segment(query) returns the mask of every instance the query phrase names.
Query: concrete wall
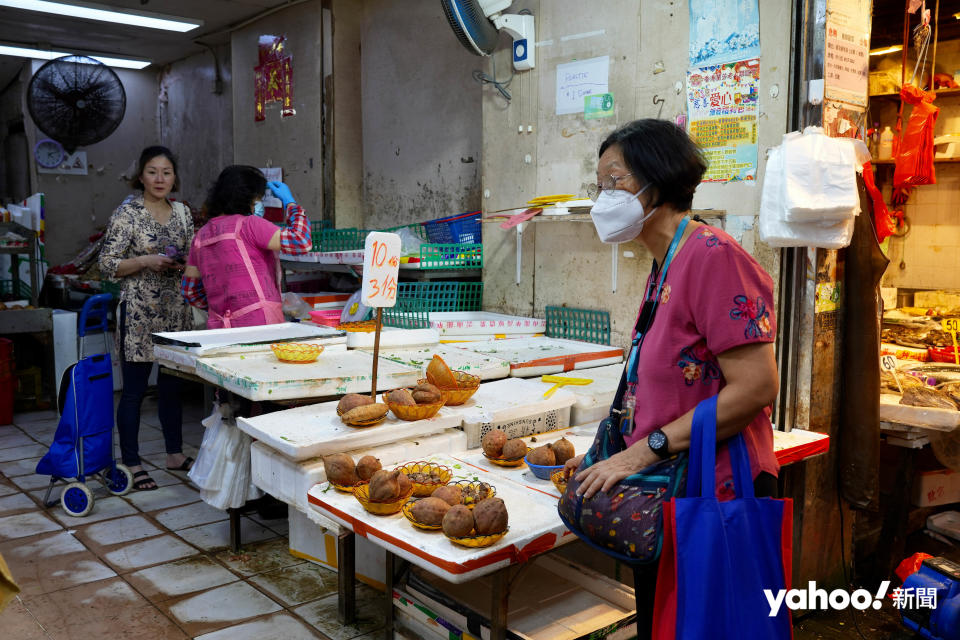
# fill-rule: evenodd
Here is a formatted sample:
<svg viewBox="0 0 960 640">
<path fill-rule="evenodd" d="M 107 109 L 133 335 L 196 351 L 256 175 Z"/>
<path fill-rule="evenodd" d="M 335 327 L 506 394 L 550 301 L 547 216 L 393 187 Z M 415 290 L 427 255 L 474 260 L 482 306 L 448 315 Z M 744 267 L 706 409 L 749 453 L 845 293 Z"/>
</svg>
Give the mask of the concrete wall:
<svg viewBox="0 0 960 640">
<path fill-rule="evenodd" d="M 319 219 L 322 210 L 323 177 L 321 152 L 322 120 L 322 8 L 320 2 L 307 2 L 270 15 L 231 35 L 234 162 L 262 167 L 279 166 L 283 168 L 285 180 L 310 219 Z M 266 109 L 266 120 L 259 122 L 254 121 L 254 69 L 258 64 L 258 36 L 267 35 L 286 35 L 287 55 L 292 56 L 293 78 L 293 104 L 296 116 L 281 118 L 279 103 L 269 104 Z"/>
<path fill-rule="evenodd" d="M 639 117 L 672 118 L 686 111 L 684 91 L 676 92 L 675 83 L 684 83 L 687 66 L 688 6 L 686 2 L 636 2 L 632 0 L 609 0 L 599 12 L 593 4 L 567 0 L 515 2 L 510 11 L 528 8 L 537 16 L 537 69 L 516 75 L 510 87 L 514 99 L 508 104 L 490 87 L 483 89 L 483 210 L 487 212 L 521 205 L 535 195 L 580 192 L 595 179 L 597 149 L 603 138 L 616 127 Z M 652 259 L 638 242 L 623 243 L 616 254 L 618 279 L 616 295 L 611 288 L 613 258 L 610 247 L 599 242 L 590 221 L 584 222 L 540 222 L 527 225 L 522 239 L 522 272 L 519 285 L 515 280 L 517 257 L 515 231 L 501 231 L 496 224 L 485 224 L 484 307 L 514 313 L 542 315 L 545 305 L 561 305 L 610 310 L 613 322 L 613 344 L 626 345 Z M 759 131 L 760 159 L 769 146 L 777 143 L 786 129 L 790 20 L 789 5 L 775 0 L 760 0 L 762 45 Z M 571 61 L 609 55 L 609 88 L 615 99 L 615 116 L 586 121 L 582 114 L 555 115 L 556 65 Z M 759 243 L 754 227 L 761 192 L 754 184 L 701 184 L 693 208 L 726 210 L 725 218 L 710 221 L 726 228 L 777 278 L 778 253 Z M 501 47 L 495 55 L 498 77 L 506 77 L 509 69 L 509 37 L 501 35 Z M 652 102 L 655 95 L 664 99 L 662 110 Z M 777 98 L 770 97 L 773 85 L 779 89 Z M 485 71 L 493 73 L 489 60 Z"/>
<path fill-rule="evenodd" d="M 30 77 L 30 67 L 28 63 L 24 63 L 20 71 L 0 93 L 0 140 L 3 144 L 0 148 L 0 204 L 22 199 L 29 195 L 30 181 L 30 155 L 27 145 L 24 118 L 24 89 Z"/>
<path fill-rule="evenodd" d="M 233 162 L 233 103 L 230 52 L 229 45 L 216 48 L 221 75 L 221 93 L 214 93 L 216 78 L 214 55 L 210 52 L 195 55 L 169 65 L 160 72 L 158 80 L 159 89 L 158 114 L 160 140 L 177 155 L 180 190 L 174 197 L 185 200 L 197 208 L 201 207 L 208 191 L 221 169 Z"/>
<path fill-rule="evenodd" d="M 364 224 L 369 228 L 381 228 L 430 219 L 476 209 L 480 207 L 481 95 L 481 86 L 471 77 L 472 70 L 483 67 L 483 60 L 466 52 L 456 39 L 437 0 L 367 0 L 363 32 L 362 79 Z"/>
<path fill-rule="evenodd" d="M 52 266 L 70 259 L 87 244 L 87 239 L 96 228 L 105 226 L 111 214 L 131 190 L 123 176 L 144 147 L 159 142 L 157 122 L 157 85 L 155 72 L 114 69 L 126 92 L 126 110 L 122 121 L 116 130 L 103 141 L 83 148 L 87 152 L 88 175 L 80 176 L 37 173 L 31 152 L 31 192 L 43 192 L 45 196 L 46 224 L 46 256 Z M 47 137 L 33 125 L 28 114 L 24 120 L 30 150 L 37 140 Z M 42 61 L 31 61 L 31 75 L 42 65 Z"/>
</svg>

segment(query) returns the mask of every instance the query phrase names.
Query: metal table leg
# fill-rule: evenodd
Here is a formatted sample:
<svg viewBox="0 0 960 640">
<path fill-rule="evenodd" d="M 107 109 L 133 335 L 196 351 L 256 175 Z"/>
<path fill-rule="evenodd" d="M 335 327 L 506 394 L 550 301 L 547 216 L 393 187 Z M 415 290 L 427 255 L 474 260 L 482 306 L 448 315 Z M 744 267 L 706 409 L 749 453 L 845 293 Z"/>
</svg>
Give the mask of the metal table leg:
<svg viewBox="0 0 960 640">
<path fill-rule="evenodd" d="M 490 640 L 506 640 L 509 592 L 509 566 L 493 574 L 492 595 Z"/>
<path fill-rule="evenodd" d="M 385 587 L 385 621 L 384 636 L 385 640 L 393 640 L 394 636 L 394 613 L 393 598 L 395 574 L 395 555 L 387 548 L 385 555 L 385 578 L 386 582 Z"/>
<path fill-rule="evenodd" d="M 338 621 L 342 624 L 352 624 L 356 618 L 355 565 L 355 534 L 347 529 L 341 527 L 337 543 L 338 582 Z"/>
<path fill-rule="evenodd" d="M 240 527 L 241 523 L 240 516 L 240 510 L 236 508 L 228 508 L 227 510 L 230 517 L 230 547 L 233 552 L 238 552 L 241 545 L 241 532 Z"/>
</svg>

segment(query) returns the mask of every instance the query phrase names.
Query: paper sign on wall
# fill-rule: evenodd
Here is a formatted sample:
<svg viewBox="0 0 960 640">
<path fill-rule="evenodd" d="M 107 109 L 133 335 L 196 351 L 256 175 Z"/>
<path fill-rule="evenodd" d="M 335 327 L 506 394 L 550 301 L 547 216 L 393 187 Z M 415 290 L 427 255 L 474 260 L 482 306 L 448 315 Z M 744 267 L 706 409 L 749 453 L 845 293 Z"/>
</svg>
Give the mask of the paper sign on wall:
<svg viewBox="0 0 960 640">
<path fill-rule="evenodd" d="M 372 232 L 366 235 L 365 242 L 361 299 L 362 304 L 372 308 L 385 307 L 392 307 L 396 304 L 398 271 L 400 262 L 401 242 L 399 235 L 391 233 Z"/>
<path fill-rule="evenodd" d="M 867 99 L 869 64 L 868 60 L 870 37 L 869 33 L 827 22 L 824 62 L 825 97 L 865 107 Z"/>
<path fill-rule="evenodd" d="M 260 168 L 260 170 L 264 175 L 268 182 L 273 181 L 282 182 L 282 167 L 269 167 L 267 168 Z M 275 197 L 270 189 L 268 187 L 263 197 L 264 207 L 269 207 L 282 208 L 282 201 Z"/>
<path fill-rule="evenodd" d="M 584 113 L 585 96 L 595 94 L 603 94 L 608 92 L 609 63 L 609 55 L 557 65 L 556 84 L 556 115 L 579 113 Z"/>
</svg>

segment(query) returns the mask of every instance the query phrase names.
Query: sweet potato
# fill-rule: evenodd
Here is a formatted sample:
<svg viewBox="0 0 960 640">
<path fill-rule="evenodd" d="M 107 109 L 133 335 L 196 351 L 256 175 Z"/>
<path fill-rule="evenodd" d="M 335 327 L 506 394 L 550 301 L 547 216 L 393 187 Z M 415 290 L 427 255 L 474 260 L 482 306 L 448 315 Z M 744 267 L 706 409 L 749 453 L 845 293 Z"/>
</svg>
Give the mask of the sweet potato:
<svg viewBox="0 0 960 640">
<path fill-rule="evenodd" d="M 387 399 L 390 403 L 405 406 L 412 406 L 416 404 L 414 397 L 408 389 L 396 389 L 389 392 Z"/>
<path fill-rule="evenodd" d="M 364 481 L 369 481 L 373 474 L 382 468 L 380 460 L 370 455 L 366 455 L 359 460 L 356 467 L 357 476 Z"/>
<path fill-rule="evenodd" d="M 432 497 L 438 498 L 443 500 L 451 506 L 461 504 L 463 496 L 462 488 L 458 485 L 444 485 L 434 490 Z"/>
<path fill-rule="evenodd" d="M 341 486 L 353 486 L 360 480 L 356 472 L 353 460 L 348 454 L 341 453 L 324 456 L 323 460 L 326 476 L 328 481 Z"/>
<path fill-rule="evenodd" d="M 481 500 L 474 508 L 474 515 L 476 531 L 480 535 L 486 535 L 499 533 L 507 529 L 508 523 L 508 514 L 502 499 L 494 497 Z"/>
<path fill-rule="evenodd" d="M 527 461 L 535 465 L 548 466 L 554 466 L 556 462 L 554 451 L 550 447 L 549 445 L 544 445 L 534 449 L 527 454 Z"/>
<path fill-rule="evenodd" d="M 574 447 L 570 441 L 565 438 L 562 438 L 549 445 L 553 452 L 555 457 L 555 465 L 563 465 L 569 459 L 575 456 L 575 452 Z"/>
<path fill-rule="evenodd" d="M 507 437 L 504 431 L 497 429 L 493 429 L 484 435 L 481 442 L 483 450 L 488 456 L 499 457 L 502 453 L 503 448 L 507 441 Z"/>
<path fill-rule="evenodd" d="M 474 516 L 472 511 L 464 505 L 455 505 L 450 507 L 442 519 L 442 529 L 446 535 L 454 537 L 462 537 L 470 535 L 474 527 Z"/>
<path fill-rule="evenodd" d="M 373 502 L 389 502 L 397 499 L 401 494 L 398 478 L 401 475 L 399 471 L 387 471 L 382 469 L 375 472 L 370 480 L 369 487 L 369 499 Z"/>
<path fill-rule="evenodd" d="M 405 473 L 400 472 L 398 476 L 399 495 L 403 495 L 407 494 L 411 491 L 413 487 L 413 483 Z"/>
<path fill-rule="evenodd" d="M 412 507 L 411 510 L 413 516 L 418 522 L 428 525 L 441 525 L 444 516 L 451 507 L 447 502 L 439 498 L 433 497 L 427 497 L 417 501 Z"/>
<path fill-rule="evenodd" d="M 389 410 L 387 405 L 380 403 L 376 403 L 368 405 L 359 406 L 352 409 L 341 416 L 341 420 L 347 424 L 362 424 L 375 421 L 383 418 Z"/>
<path fill-rule="evenodd" d="M 420 383 L 413 390 L 412 395 L 416 403 L 421 404 L 433 404 L 442 400 L 442 395 L 440 391 L 435 385 L 428 383 Z"/>
<path fill-rule="evenodd" d="M 513 460 L 518 458 L 522 458 L 526 454 L 527 448 L 526 442 L 518 438 L 509 440 L 504 445 L 502 451 L 502 457 L 509 460 Z"/>
<path fill-rule="evenodd" d="M 340 415 L 344 414 L 359 406 L 364 406 L 374 404 L 375 400 L 368 395 L 364 395 L 353 393 L 345 395 L 339 402 L 337 408 Z"/>
</svg>

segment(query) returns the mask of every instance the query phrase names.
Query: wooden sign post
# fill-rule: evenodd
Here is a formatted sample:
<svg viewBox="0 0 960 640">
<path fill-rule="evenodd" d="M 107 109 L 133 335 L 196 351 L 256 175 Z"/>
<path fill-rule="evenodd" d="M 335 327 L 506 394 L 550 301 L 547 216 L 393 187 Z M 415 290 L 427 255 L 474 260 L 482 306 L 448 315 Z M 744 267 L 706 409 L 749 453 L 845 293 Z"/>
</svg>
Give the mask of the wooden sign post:
<svg viewBox="0 0 960 640">
<path fill-rule="evenodd" d="M 365 241 L 361 301 L 365 305 L 371 308 L 376 308 L 376 316 L 371 391 L 371 397 L 376 399 L 379 346 L 382 323 L 382 308 L 396 305 L 401 244 L 400 236 L 392 233 L 372 232 L 366 235 Z"/>
</svg>

